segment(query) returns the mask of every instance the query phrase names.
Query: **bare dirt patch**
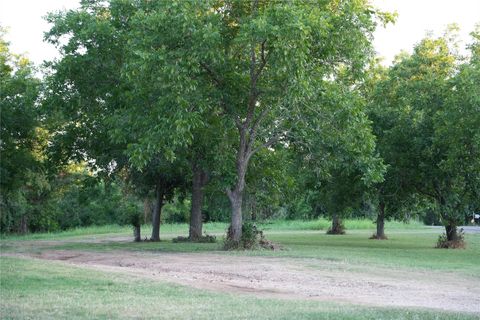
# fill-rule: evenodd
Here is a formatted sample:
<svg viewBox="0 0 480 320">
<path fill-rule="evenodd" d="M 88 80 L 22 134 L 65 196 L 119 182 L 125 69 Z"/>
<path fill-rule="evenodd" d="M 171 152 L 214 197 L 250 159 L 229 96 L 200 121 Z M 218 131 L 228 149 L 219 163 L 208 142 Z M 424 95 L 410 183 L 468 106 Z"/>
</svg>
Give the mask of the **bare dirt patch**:
<svg viewBox="0 0 480 320">
<path fill-rule="evenodd" d="M 241 293 L 265 297 L 343 302 L 376 306 L 416 307 L 461 312 L 480 313 L 480 281 L 476 279 L 466 279 L 450 273 L 413 271 L 345 265 L 346 263 L 313 259 L 300 259 L 269 257 L 255 257 L 220 254 L 188 253 L 142 253 L 127 251 L 103 252 L 93 252 L 65 250 L 47 250 L 40 253 L 32 253 L 22 254 L 25 256 L 49 260 L 55 260 L 105 271 L 113 271 L 190 286 L 196 288 L 222 292 Z"/>
</svg>

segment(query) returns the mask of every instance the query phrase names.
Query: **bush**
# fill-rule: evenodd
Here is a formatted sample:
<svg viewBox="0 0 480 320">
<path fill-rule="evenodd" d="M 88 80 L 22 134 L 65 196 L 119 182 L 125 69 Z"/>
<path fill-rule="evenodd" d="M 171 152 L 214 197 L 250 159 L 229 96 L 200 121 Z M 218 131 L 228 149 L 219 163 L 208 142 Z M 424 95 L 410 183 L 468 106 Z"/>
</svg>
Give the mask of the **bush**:
<svg viewBox="0 0 480 320">
<path fill-rule="evenodd" d="M 450 240 L 448 240 L 447 236 L 444 232 L 444 234 L 440 235 L 437 241 L 436 248 L 452 249 L 456 249 L 460 248 L 461 249 L 465 248 L 466 244 L 464 238 L 464 232 L 462 228 L 460 228 L 457 233 L 456 239 Z"/>
<path fill-rule="evenodd" d="M 276 250 L 280 248 L 280 247 L 272 242 L 267 240 L 264 236 L 263 231 L 258 229 L 254 223 L 247 222 L 242 225 L 242 236 L 240 242 L 232 241 L 232 231 L 230 226 L 227 231 L 227 236 L 224 242 L 224 249 L 229 250 L 249 250 L 263 248 L 263 249 Z"/>
</svg>

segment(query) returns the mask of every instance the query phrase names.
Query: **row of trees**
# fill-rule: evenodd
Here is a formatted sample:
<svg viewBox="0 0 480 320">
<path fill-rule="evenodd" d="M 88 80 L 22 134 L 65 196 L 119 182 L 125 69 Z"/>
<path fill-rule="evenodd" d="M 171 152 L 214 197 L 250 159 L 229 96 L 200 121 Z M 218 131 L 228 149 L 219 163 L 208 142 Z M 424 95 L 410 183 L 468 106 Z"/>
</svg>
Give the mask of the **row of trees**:
<svg viewBox="0 0 480 320">
<path fill-rule="evenodd" d="M 53 26 L 44 39 L 58 47 L 62 58 L 45 64 L 46 75 L 42 82 L 34 78 L 30 66 L 11 56 L 4 42 L 2 49 L 2 206 L 15 202 L 14 194 L 25 193 L 27 174 L 34 173 L 50 181 L 74 163 L 87 163 L 94 175 L 121 186 L 128 220 L 139 229 L 140 221 L 135 205 L 141 200 L 149 207 L 153 197 L 151 240 L 159 241 L 162 207 L 172 199 L 191 198 L 189 240 L 196 241 L 202 238 L 202 211 L 214 212 L 230 206 L 229 241 L 241 244 L 244 209 L 254 215 L 271 216 L 282 210 L 306 217 L 328 214 L 334 217 L 333 230 L 339 229 L 341 215 L 353 210 L 378 210 L 376 238 L 384 238 L 383 221 L 387 218 L 404 218 L 419 209 L 435 211 L 445 225 L 449 241 L 457 239 L 456 228 L 468 212 L 480 209 L 479 32 L 475 33 L 469 59 L 456 55 L 451 32 L 440 38 L 427 38 L 418 44 L 411 55 L 400 55 L 389 69 L 374 63 L 371 39 L 377 25 L 392 22 L 393 16 L 374 9 L 365 1 L 269 1 L 265 0 L 159 1 L 82 1 L 80 9 L 50 14 L 47 19 Z M 35 185 L 26 188 L 38 193 L 42 189 Z"/>
</svg>

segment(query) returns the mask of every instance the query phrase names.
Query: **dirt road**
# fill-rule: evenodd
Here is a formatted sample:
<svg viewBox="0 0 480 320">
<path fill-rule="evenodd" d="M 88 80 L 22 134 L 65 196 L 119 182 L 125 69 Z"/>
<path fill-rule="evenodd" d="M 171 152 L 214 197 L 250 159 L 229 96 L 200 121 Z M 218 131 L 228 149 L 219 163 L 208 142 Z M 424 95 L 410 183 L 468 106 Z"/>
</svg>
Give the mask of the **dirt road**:
<svg viewBox="0 0 480 320">
<path fill-rule="evenodd" d="M 197 288 L 223 292 L 240 293 L 265 297 L 292 299 L 306 299 L 337 302 L 345 302 L 364 305 L 430 308 L 440 310 L 480 313 L 480 281 L 474 278 L 468 279 L 448 273 L 404 270 L 400 269 L 374 268 L 370 266 L 353 266 L 339 262 L 314 259 L 302 259 L 267 257 L 254 257 L 220 254 L 190 253 L 141 253 L 129 251 L 97 252 L 54 250 L 46 250 L 40 253 L 24 253 L 20 255 L 33 258 L 62 261 L 66 263 L 112 272 L 120 272 L 180 284 Z"/>
</svg>

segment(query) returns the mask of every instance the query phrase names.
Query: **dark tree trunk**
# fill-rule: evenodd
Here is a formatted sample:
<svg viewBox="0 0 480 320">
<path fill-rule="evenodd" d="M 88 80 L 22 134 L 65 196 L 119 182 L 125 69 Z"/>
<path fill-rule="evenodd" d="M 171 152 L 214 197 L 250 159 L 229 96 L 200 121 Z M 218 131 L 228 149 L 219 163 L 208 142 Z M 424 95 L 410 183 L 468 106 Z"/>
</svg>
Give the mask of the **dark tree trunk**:
<svg viewBox="0 0 480 320">
<path fill-rule="evenodd" d="M 26 215 L 23 215 L 21 218 L 19 228 L 19 232 L 20 234 L 24 234 L 28 233 L 28 219 Z"/>
<path fill-rule="evenodd" d="M 376 234 L 376 239 L 386 239 L 386 237 L 384 231 L 385 211 L 385 203 L 381 202 L 380 201 L 379 208 L 376 224 L 377 229 Z"/>
<path fill-rule="evenodd" d="M 449 224 L 445 226 L 447 239 L 449 241 L 454 241 L 458 240 L 457 227 L 454 223 L 449 223 Z"/>
<path fill-rule="evenodd" d="M 192 194 L 191 211 L 190 218 L 189 239 L 194 241 L 200 239 L 202 236 L 202 208 L 204 195 L 204 191 L 203 189 L 207 181 L 207 176 L 204 170 L 195 162 L 192 167 L 193 172 L 192 187 Z"/>
<path fill-rule="evenodd" d="M 134 226 L 133 230 L 134 234 L 134 241 L 137 242 L 141 242 L 141 226 L 139 225 L 135 226 Z"/>
<path fill-rule="evenodd" d="M 156 189 L 156 199 L 154 208 L 152 216 L 152 230 L 151 241 L 160 241 L 160 225 L 161 211 L 163 204 L 163 191 L 161 185 L 159 184 Z"/>
</svg>

